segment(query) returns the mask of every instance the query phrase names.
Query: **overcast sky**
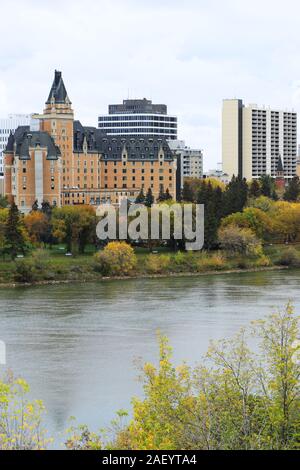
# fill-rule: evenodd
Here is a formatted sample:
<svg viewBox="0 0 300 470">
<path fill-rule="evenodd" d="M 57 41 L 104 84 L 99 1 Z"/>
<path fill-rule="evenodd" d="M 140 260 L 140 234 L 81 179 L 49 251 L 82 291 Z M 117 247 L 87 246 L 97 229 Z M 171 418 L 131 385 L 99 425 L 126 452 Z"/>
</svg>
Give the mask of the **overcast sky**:
<svg viewBox="0 0 300 470">
<path fill-rule="evenodd" d="M 189 146 L 204 148 L 205 169 L 215 168 L 221 160 L 221 107 L 223 98 L 242 97 L 246 102 L 270 105 L 276 108 L 293 108 L 300 112 L 300 3 L 295 0 L 252 0 L 248 2 L 241 0 L 72 0 L 0 0 L 1 39 L 0 56 L 0 117 L 4 117 L 9 113 L 40 112 L 48 95 L 55 68 L 62 71 L 65 84 L 77 118 L 85 125 L 97 125 L 97 115 L 107 112 L 107 104 L 120 102 L 126 98 L 149 98 L 158 103 L 167 103 L 170 114 L 179 115 L 179 138 L 184 139 Z"/>
</svg>

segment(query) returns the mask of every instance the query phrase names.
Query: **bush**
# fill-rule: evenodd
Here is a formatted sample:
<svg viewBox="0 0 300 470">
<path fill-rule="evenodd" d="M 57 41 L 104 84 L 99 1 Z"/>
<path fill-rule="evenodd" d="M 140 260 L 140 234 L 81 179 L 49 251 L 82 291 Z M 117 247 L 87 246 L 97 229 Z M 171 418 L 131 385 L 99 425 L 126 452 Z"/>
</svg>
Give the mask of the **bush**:
<svg viewBox="0 0 300 470">
<path fill-rule="evenodd" d="M 17 259 L 15 263 L 15 270 L 14 279 L 18 282 L 33 282 L 39 280 L 51 280 L 55 279 L 55 274 L 53 273 L 52 266 L 49 259 L 49 255 L 47 251 L 42 249 L 34 251 L 30 258 L 22 259 Z"/>
<path fill-rule="evenodd" d="M 216 255 L 208 256 L 204 256 L 199 259 L 197 263 L 197 270 L 200 271 L 205 271 L 216 270 L 216 271 L 224 269 L 226 265 L 224 257 L 220 254 L 214 254 Z"/>
<path fill-rule="evenodd" d="M 258 267 L 268 267 L 272 265 L 272 263 L 269 257 L 265 255 L 261 255 L 255 263 L 255 266 Z"/>
<path fill-rule="evenodd" d="M 197 257 L 196 257 L 194 252 L 189 252 L 185 253 L 181 252 L 177 252 L 173 259 L 174 270 L 177 271 L 195 271 L 197 268 Z"/>
<path fill-rule="evenodd" d="M 42 274 L 46 273 L 49 270 L 50 266 L 50 261 L 49 254 L 46 250 L 40 249 L 37 250 L 32 253 L 32 259 L 35 269 Z"/>
<path fill-rule="evenodd" d="M 35 281 L 37 279 L 37 275 L 35 267 L 32 259 L 20 259 L 15 262 L 15 265 L 14 280 L 18 282 L 25 282 L 27 283 Z"/>
<path fill-rule="evenodd" d="M 282 266 L 299 267 L 300 267 L 300 255 L 295 249 L 291 247 L 284 251 L 282 253 L 276 263 L 277 264 Z"/>
<path fill-rule="evenodd" d="M 146 262 L 146 271 L 155 274 L 159 274 L 164 272 L 167 271 L 170 266 L 170 256 L 166 255 L 154 255 L 152 254 L 147 257 Z"/>
<path fill-rule="evenodd" d="M 257 238 L 252 230 L 247 228 L 241 228 L 237 226 L 233 225 L 229 225 L 220 229 L 218 235 L 221 248 L 230 253 L 237 253 L 247 255 L 253 255 L 260 256 L 262 253 L 262 249 L 261 242 Z"/>
<path fill-rule="evenodd" d="M 125 242 L 111 242 L 103 249 L 105 250 L 99 252 L 94 255 L 95 264 L 94 265 L 94 269 L 99 272 L 103 275 L 127 275 L 131 273 L 136 266 L 137 260 L 133 248 Z"/>
</svg>

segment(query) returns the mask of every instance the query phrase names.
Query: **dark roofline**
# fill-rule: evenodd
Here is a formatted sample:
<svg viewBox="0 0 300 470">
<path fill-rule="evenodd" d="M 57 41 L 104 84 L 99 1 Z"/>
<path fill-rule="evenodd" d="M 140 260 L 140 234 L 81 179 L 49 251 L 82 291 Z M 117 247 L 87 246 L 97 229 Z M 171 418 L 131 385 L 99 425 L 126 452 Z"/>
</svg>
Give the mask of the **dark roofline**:
<svg viewBox="0 0 300 470">
<path fill-rule="evenodd" d="M 69 103 L 70 103 L 64 83 L 62 77 L 62 72 L 55 70 L 54 79 L 46 104 L 50 104 L 53 98 L 55 102 L 55 103 L 62 104 L 66 103 L 67 99 Z"/>
</svg>

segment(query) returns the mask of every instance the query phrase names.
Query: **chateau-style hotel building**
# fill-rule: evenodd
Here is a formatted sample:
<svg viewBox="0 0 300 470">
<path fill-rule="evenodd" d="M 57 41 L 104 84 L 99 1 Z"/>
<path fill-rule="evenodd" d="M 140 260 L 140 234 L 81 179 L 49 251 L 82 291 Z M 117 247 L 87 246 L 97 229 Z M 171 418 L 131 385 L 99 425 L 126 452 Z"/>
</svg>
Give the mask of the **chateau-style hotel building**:
<svg viewBox="0 0 300 470">
<path fill-rule="evenodd" d="M 4 168 L 5 192 L 10 201 L 14 200 L 22 212 L 29 212 L 36 200 L 40 206 L 44 200 L 55 206 L 78 204 L 86 204 L 97 205 L 108 202 L 116 204 L 124 197 L 135 199 L 142 188 L 145 194 L 150 187 L 156 199 L 161 189 L 168 190 L 175 200 L 176 196 L 176 158 L 172 152 L 165 137 L 141 135 L 133 136 L 109 135 L 101 128 L 83 126 L 80 121 L 74 120 L 74 112 L 63 81 L 61 72 L 55 71 L 55 76 L 43 114 L 33 116 L 35 124 L 28 126 L 19 126 L 14 134 L 10 135 L 4 152 L 5 162 Z"/>
</svg>

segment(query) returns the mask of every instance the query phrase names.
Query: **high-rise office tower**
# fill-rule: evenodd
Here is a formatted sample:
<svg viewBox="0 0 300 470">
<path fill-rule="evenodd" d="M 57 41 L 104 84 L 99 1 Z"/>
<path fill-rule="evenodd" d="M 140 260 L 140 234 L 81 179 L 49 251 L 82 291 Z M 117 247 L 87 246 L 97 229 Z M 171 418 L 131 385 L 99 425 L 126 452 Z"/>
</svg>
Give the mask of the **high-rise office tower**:
<svg viewBox="0 0 300 470">
<path fill-rule="evenodd" d="M 254 179 L 267 174 L 275 178 L 280 157 L 282 161 L 285 179 L 290 179 L 296 174 L 297 156 L 297 114 L 292 111 L 280 111 L 255 105 L 244 106 L 242 100 L 236 99 L 223 100 L 222 127 L 222 149 L 223 171 L 229 175 L 239 175 L 249 180 Z"/>
<path fill-rule="evenodd" d="M 153 104 L 151 100 L 144 99 L 124 100 L 122 104 L 109 105 L 108 110 L 110 114 L 98 116 L 98 127 L 110 136 L 145 136 L 149 137 L 154 136 L 169 139 L 177 139 L 177 117 L 168 115 L 167 112 L 167 106 L 163 104 Z"/>
</svg>

